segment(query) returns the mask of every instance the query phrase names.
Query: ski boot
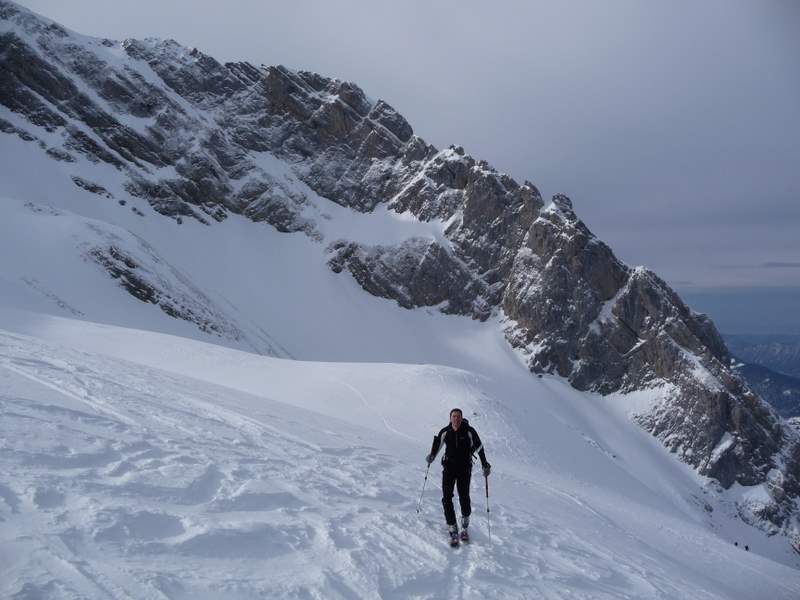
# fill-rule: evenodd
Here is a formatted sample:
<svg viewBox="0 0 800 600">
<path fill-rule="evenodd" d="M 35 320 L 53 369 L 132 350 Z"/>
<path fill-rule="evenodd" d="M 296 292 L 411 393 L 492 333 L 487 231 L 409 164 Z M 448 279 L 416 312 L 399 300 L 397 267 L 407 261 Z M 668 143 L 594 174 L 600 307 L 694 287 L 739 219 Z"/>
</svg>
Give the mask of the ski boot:
<svg viewBox="0 0 800 600">
<path fill-rule="evenodd" d="M 464 516 L 466 517 L 462 517 L 462 526 L 460 536 L 460 540 L 463 542 L 469 542 L 469 535 L 468 531 L 469 521 L 469 516 Z"/>
<path fill-rule="evenodd" d="M 458 528 L 455 524 L 449 526 L 450 546 L 453 547 L 457 547 L 459 544 L 459 537 Z"/>
</svg>

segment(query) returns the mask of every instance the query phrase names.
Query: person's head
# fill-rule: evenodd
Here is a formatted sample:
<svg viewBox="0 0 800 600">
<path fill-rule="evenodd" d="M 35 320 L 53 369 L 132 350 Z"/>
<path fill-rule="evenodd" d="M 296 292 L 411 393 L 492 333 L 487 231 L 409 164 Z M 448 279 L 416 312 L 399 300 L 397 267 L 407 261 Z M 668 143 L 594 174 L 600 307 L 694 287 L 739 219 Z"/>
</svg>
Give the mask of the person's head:
<svg viewBox="0 0 800 600">
<path fill-rule="evenodd" d="M 460 408 L 455 408 L 450 411 L 450 424 L 454 430 L 458 430 L 461 424 L 463 419 L 463 414 Z"/>
</svg>

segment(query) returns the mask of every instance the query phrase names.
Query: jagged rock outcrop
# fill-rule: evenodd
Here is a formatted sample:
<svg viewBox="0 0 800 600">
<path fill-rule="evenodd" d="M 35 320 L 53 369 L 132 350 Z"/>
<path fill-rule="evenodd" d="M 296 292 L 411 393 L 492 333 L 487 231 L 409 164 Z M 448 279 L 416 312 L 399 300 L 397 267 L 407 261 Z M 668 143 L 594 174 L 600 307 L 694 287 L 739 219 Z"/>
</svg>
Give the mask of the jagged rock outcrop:
<svg viewBox="0 0 800 600">
<path fill-rule="evenodd" d="M 173 40 L 101 40 L 81 37 L 6 0 L 0 0 L 0 132 L 34 143 L 67 166 L 75 156 L 107 164 L 125 175 L 127 194 L 146 199 L 157 212 L 175 219 L 194 218 L 210 226 L 234 213 L 270 224 L 281 232 L 301 232 L 327 245 L 329 266 L 336 272 L 348 271 L 367 292 L 394 300 L 406 308 L 426 306 L 483 320 L 502 313 L 509 342 L 525 356 L 532 371 L 558 373 L 580 389 L 604 393 L 654 389 L 659 401 L 636 419 L 688 463 L 726 487 L 764 485 L 770 501 L 739 506 L 744 519 L 789 531 L 800 492 L 800 435 L 786 425 L 729 369 L 730 356 L 711 320 L 690 310 L 667 284 L 648 269 L 625 266 L 578 218 L 568 198 L 558 194 L 547 208 L 534 184 L 517 182 L 455 146 L 440 151 L 416 136 L 408 122 L 385 101 L 369 99 L 357 85 L 279 66 L 260 68 L 247 63 L 221 63 L 195 49 L 186 49 Z M 321 203 L 329 201 L 362 213 L 380 206 L 440 227 L 440 235 L 370 246 L 353 240 L 325 240 L 318 221 Z M 146 270 L 109 246 L 89 254 L 136 296 L 164 307 L 165 290 L 146 283 Z M 106 189 L 82 178 L 74 183 L 102 196 Z M 203 323 L 202 310 L 189 307 L 182 315 Z"/>
<path fill-rule="evenodd" d="M 333 244 L 330 249 L 332 256 L 329 261 L 331 268 L 338 273 L 346 268 L 363 288 L 374 295 L 394 299 L 405 308 L 440 305 L 443 313 L 468 314 L 478 318 L 487 319 L 493 306 L 487 302 L 487 285 L 450 252 L 434 241 L 426 239 L 411 239 L 397 246 L 385 246 L 366 247 L 355 243 L 341 241 Z"/>
<path fill-rule="evenodd" d="M 172 318 L 188 322 L 202 331 L 218 338 L 242 343 L 256 352 L 273 356 L 288 357 L 289 353 L 260 328 L 242 327 L 233 314 L 207 295 L 186 275 L 160 256 L 152 246 L 134 234 L 114 228 L 107 228 L 96 221 L 87 223 L 90 233 L 80 244 L 82 253 L 86 260 L 94 262 L 103 270 L 124 290 L 139 301 L 153 305 Z M 43 210 L 32 205 L 31 210 Z"/>
</svg>

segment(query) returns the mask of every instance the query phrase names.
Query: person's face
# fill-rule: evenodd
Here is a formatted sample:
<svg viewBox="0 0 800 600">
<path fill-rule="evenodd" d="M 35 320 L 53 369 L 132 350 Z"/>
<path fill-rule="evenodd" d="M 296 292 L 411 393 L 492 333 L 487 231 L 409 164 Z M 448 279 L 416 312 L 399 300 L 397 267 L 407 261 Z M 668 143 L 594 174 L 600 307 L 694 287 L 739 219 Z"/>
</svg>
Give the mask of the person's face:
<svg viewBox="0 0 800 600">
<path fill-rule="evenodd" d="M 450 421 L 451 425 L 454 430 L 458 430 L 462 422 L 463 417 L 461 413 L 457 411 L 453 411 L 450 416 Z"/>
</svg>

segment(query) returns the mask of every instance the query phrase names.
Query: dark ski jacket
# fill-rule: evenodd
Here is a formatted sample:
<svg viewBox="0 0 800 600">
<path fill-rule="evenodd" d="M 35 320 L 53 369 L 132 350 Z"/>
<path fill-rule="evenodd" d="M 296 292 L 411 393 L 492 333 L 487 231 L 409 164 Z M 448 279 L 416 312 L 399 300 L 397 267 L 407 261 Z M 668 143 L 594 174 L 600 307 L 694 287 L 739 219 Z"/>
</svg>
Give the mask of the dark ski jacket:
<svg viewBox="0 0 800 600">
<path fill-rule="evenodd" d="M 435 458 L 442 445 L 446 446 L 442 460 L 442 464 L 446 467 L 460 467 L 471 466 L 474 454 L 478 453 L 482 466 L 488 465 L 482 443 L 476 430 L 470 426 L 467 419 L 463 419 L 458 431 L 453 430 L 450 424 L 439 431 L 434 438 L 430 454 Z"/>
</svg>

